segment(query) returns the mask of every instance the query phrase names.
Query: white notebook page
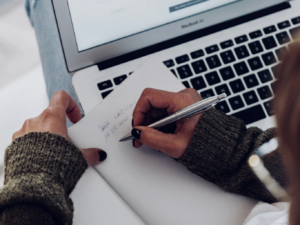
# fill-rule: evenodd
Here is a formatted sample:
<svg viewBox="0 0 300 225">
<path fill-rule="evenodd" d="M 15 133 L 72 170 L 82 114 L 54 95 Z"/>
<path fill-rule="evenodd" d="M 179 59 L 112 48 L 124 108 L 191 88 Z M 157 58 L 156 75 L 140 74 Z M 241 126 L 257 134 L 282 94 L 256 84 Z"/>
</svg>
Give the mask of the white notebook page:
<svg viewBox="0 0 300 225">
<path fill-rule="evenodd" d="M 135 105 L 143 90 L 148 87 L 176 92 L 185 88 L 162 63 L 151 60 L 143 65 L 117 89 L 113 92 L 99 105 L 77 124 L 69 129 L 69 136 L 74 143 L 81 148 L 96 147 L 102 148 L 109 154 L 105 162 L 95 168 L 108 183 L 118 194 L 137 214 L 146 224 L 206 224 L 241 225 L 256 202 L 244 197 L 226 193 L 214 185 L 193 174 L 170 157 L 153 149 L 146 147 L 138 149 L 133 148 L 131 141 L 119 143 L 120 139 L 131 130 L 132 113 Z"/>
</svg>

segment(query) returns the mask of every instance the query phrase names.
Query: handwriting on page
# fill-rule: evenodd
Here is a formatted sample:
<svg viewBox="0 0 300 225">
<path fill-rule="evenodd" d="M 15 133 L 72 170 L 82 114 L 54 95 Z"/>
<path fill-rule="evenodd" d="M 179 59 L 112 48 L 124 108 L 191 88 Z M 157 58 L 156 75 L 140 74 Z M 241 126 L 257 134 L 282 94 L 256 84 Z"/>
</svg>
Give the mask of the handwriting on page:
<svg viewBox="0 0 300 225">
<path fill-rule="evenodd" d="M 121 108 L 114 114 L 112 114 L 112 118 L 98 125 L 98 127 L 105 138 L 107 143 L 109 139 L 123 124 L 124 124 L 128 121 L 130 116 L 128 114 L 132 112 L 137 101 L 135 101 Z"/>
</svg>

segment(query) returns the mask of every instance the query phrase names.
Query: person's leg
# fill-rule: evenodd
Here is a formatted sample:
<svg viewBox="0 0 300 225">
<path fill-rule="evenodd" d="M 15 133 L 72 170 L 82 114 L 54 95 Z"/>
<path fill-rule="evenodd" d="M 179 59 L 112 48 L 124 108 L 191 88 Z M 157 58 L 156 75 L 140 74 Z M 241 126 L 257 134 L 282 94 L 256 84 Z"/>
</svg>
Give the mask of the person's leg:
<svg viewBox="0 0 300 225">
<path fill-rule="evenodd" d="M 35 29 L 36 36 L 39 47 L 40 54 L 46 86 L 49 100 L 55 92 L 59 90 L 63 90 L 70 94 L 71 96 L 77 103 L 79 105 L 76 95 L 73 90 L 71 81 L 72 77 L 67 71 L 62 50 L 59 36 L 53 11 L 51 0 L 26 0 L 25 6 L 29 17 Z M 67 126 L 70 126 L 69 122 Z"/>
</svg>

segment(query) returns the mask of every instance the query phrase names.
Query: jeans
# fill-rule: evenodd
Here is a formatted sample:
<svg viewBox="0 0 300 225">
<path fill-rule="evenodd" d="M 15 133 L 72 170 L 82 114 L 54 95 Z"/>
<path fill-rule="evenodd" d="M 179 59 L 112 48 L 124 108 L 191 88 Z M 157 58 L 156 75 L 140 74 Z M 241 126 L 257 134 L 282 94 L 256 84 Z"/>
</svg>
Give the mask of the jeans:
<svg viewBox="0 0 300 225">
<path fill-rule="evenodd" d="M 77 103 L 79 106 L 77 98 L 72 86 L 72 77 L 67 71 L 65 63 L 59 36 L 57 28 L 51 0 L 25 0 L 25 7 L 30 20 L 35 29 L 36 36 L 39 48 L 40 55 L 42 64 L 44 77 L 46 85 L 48 98 L 50 100 L 54 93 L 59 90 L 62 90 L 68 93 Z M 67 125 L 68 127 L 72 125 L 68 120 Z"/>
</svg>

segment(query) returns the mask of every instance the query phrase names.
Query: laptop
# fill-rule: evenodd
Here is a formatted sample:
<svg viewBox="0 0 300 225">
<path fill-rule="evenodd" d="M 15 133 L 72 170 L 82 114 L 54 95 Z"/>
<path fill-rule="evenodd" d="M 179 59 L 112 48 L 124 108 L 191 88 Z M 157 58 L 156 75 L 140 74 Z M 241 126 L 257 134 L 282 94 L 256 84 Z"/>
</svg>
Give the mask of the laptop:
<svg viewBox="0 0 300 225">
<path fill-rule="evenodd" d="M 228 95 L 227 99 L 217 105 L 216 109 L 237 117 L 243 120 L 247 126 L 255 126 L 265 129 L 275 126 L 271 102 L 274 96 L 273 85 L 276 80 L 274 72 L 281 59 L 282 52 L 288 51 L 289 45 L 293 40 L 300 27 L 300 2 L 283 0 L 143 0 L 52 0 L 65 59 L 66 66 L 69 72 L 73 76 L 72 83 L 84 113 L 88 113 L 96 106 L 150 57 L 156 57 L 188 88 L 195 88 L 204 98 L 224 93 Z"/>
</svg>

